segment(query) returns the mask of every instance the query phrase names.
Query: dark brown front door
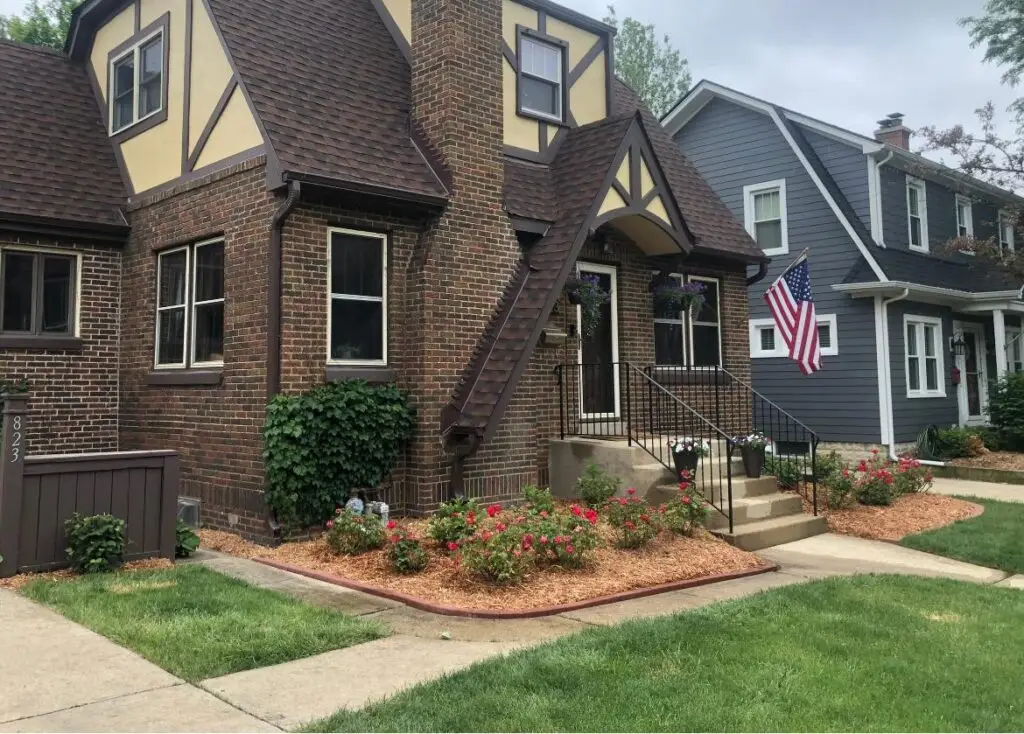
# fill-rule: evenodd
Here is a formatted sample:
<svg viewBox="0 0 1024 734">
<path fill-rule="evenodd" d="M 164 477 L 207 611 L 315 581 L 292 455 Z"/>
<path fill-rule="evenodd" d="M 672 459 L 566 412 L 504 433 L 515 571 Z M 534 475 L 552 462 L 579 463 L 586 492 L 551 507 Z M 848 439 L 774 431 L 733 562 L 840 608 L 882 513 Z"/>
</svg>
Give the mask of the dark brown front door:
<svg viewBox="0 0 1024 734">
<path fill-rule="evenodd" d="M 617 316 L 615 308 L 617 299 L 615 269 L 607 266 L 581 264 L 580 269 L 583 274 L 596 276 L 602 288 L 612 295 L 610 301 L 602 306 L 600 323 L 594 333 L 581 339 L 579 359 L 581 366 L 581 412 L 584 417 L 617 417 L 619 400 L 618 389 Z M 578 307 L 578 329 L 582 332 Z"/>
</svg>

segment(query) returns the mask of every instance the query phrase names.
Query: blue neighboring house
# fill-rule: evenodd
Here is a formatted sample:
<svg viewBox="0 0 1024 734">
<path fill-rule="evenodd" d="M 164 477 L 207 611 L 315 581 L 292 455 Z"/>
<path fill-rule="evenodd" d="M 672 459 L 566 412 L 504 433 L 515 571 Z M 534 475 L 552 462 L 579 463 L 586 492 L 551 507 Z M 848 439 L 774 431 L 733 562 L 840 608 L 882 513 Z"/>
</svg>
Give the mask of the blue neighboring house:
<svg viewBox="0 0 1024 734">
<path fill-rule="evenodd" d="M 700 81 L 661 121 L 693 164 L 771 258 L 768 276 L 750 289 L 750 339 L 754 387 L 799 418 L 829 443 L 900 448 L 912 443 L 925 425 L 985 425 L 988 395 L 996 378 L 1024 368 L 1022 285 L 999 268 L 972 255 L 947 252 L 946 243 L 958 236 L 993 238 L 1011 250 L 1021 237 L 1014 223 L 1024 199 L 908 151 L 911 133 L 898 114 L 886 117 L 872 138 L 858 134 L 708 81 Z M 808 250 L 823 353 L 823 370 L 806 378 L 788 358 L 762 298 L 763 292 L 804 249 Z"/>
</svg>

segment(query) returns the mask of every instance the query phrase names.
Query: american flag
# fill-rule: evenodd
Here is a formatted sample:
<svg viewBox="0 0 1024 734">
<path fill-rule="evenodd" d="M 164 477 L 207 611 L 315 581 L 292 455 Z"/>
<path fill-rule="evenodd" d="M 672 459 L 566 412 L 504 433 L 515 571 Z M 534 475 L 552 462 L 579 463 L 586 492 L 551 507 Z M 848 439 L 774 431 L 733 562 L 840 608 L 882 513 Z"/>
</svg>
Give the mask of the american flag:
<svg viewBox="0 0 1024 734">
<path fill-rule="evenodd" d="M 763 297 L 771 312 L 778 330 L 789 350 L 789 357 L 797 362 L 803 374 L 810 375 L 821 368 L 821 353 L 807 257 L 805 252 L 765 293 Z"/>
</svg>

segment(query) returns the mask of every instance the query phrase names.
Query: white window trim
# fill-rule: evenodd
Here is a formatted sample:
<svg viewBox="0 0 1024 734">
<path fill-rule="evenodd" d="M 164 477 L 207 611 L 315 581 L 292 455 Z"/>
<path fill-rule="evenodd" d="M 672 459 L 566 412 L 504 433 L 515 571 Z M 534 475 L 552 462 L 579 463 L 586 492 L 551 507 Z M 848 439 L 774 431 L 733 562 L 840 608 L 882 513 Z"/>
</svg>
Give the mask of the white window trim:
<svg viewBox="0 0 1024 734">
<path fill-rule="evenodd" d="M 692 362 L 692 353 L 694 319 L 688 314 L 680 313 L 680 319 L 653 318 L 654 323 L 679 324 L 684 335 L 682 350 L 683 365 L 677 365 L 667 364 L 663 365 L 655 364 L 656 370 L 711 370 L 723 367 L 724 359 L 722 337 L 722 279 L 711 276 L 687 275 L 680 273 L 670 273 L 669 277 L 683 283 L 697 281 L 715 283 L 718 296 L 717 308 L 718 318 L 717 326 L 718 330 L 718 346 L 719 360 L 717 366 L 695 366 Z M 697 325 L 712 326 L 711 322 L 698 322 Z M 657 274 L 657 270 L 652 273 Z"/>
<path fill-rule="evenodd" d="M 907 222 L 908 246 L 911 251 L 929 253 L 929 243 L 927 221 L 927 200 L 926 183 L 922 180 L 907 175 L 905 197 L 908 217 Z M 921 239 L 921 246 L 912 245 L 912 235 L 909 193 L 910 188 L 914 188 L 918 191 L 919 207 L 919 216 L 921 223 L 920 233 Z"/>
<path fill-rule="evenodd" d="M 786 183 L 785 178 L 743 186 L 745 228 L 749 235 L 756 241 L 756 230 L 754 218 L 755 213 L 754 204 L 754 195 L 768 191 L 778 189 L 780 196 L 781 237 L 781 247 L 762 250 L 765 255 L 771 256 L 789 253 Z"/>
<path fill-rule="evenodd" d="M 69 334 L 60 334 L 55 336 L 70 338 L 80 338 L 81 332 L 82 267 L 82 253 L 54 248 L 27 246 L 13 246 L 5 245 L 0 248 L 0 258 L 4 252 L 21 252 L 35 254 L 49 254 L 73 258 L 75 271 L 74 276 L 73 332 Z"/>
<path fill-rule="evenodd" d="M 153 116 L 162 112 L 167 102 L 164 90 L 166 86 L 164 77 L 169 72 L 164 66 L 164 59 L 168 57 L 164 48 L 161 53 L 161 83 L 160 106 L 145 116 L 139 116 L 141 69 L 141 48 L 151 42 L 158 36 L 162 36 L 162 43 L 166 44 L 168 39 L 164 37 L 163 28 L 159 28 L 152 33 L 140 40 L 122 54 L 111 60 L 108 70 L 108 118 L 110 122 L 109 134 L 113 136 L 123 132 Z M 115 101 L 115 84 L 114 69 L 116 65 L 129 56 L 133 56 L 133 71 L 134 75 L 133 84 L 133 118 L 131 122 L 115 129 L 114 105 Z"/>
<path fill-rule="evenodd" d="M 191 319 L 187 324 L 191 329 L 186 328 L 186 337 L 190 343 L 189 356 L 190 365 L 194 368 L 221 367 L 225 364 L 223 359 L 203 362 L 197 362 L 195 358 L 196 340 L 195 335 L 196 311 L 198 306 L 220 303 L 225 304 L 226 289 L 220 298 L 197 302 L 193 298 L 189 312 Z M 209 240 L 193 243 L 191 256 L 197 253 L 201 247 L 224 243 L 224 238 L 214 238 Z M 191 295 L 197 293 L 197 285 L 198 267 L 192 262 Z M 226 307 L 223 317 L 226 321 Z M 192 259 L 197 263 L 198 256 Z"/>
<path fill-rule="evenodd" d="M 353 366 L 386 366 L 388 362 L 388 338 L 389 334 L 388 305 L 388 258 L 389 244 L 388 235 L 384 233 L 334 227 L 327 230 L 327 314 L 326 357 L 328 365 Z M 366 301 L 382 303 L 382 358 L 378 360 L 356 360 L 336 359 L 331 357 L 331 345 L 333 313 L 332 305 L 334 300 Z M 333 294 L 331 283 L 333 239 L 335 233 L 380 240 L 382 250 L 382 293 L 380 297 Z"/>
<path fill-rule="evenodd" d="M 955 200 L 955 211 L 957 231 L 957 236 L 960 236 L 960 226 L 965 227 L 967 237 L 974 237 L 973 214 L 973 203 L 970 198 L 962 195 L 956 195 Z M 966 216 L 966 222 L 960 222 L 960 214 L 962 206 Z"/>
<path fill-rule="evenodd" d="M 192 285 L 192 280 L 189 276 L 191 270 L 192 258 L 191 247 L 187 245 L 162 251 L 157 254 L 157 270 L 155 303 L 156 307 L 154 354 L 154 369 L 183 369 L 187 366 L 188 344 L 190 331 L 189 326 L 189 303 Z M 185 270 L 185 290 L 183 303 L 170 306 L 160 306 L 160 289 L 162 277 L 162 264 L 165 257 L 182 251 L 186 253 Z M 160 363 L 161 312 L 182 309 L 184 312 L 182 360 L 176 363 Z"/>
<path fill-rule="evenodd" d="M 1014 373 L 1018 371 L 1014 369 L 1015 360 L 1013 359 L 1015 351 L 1020 350 L 1022 357 L 1021 364 L 1024 366 L 1024 346 L 1021 327 L 1011 326 L 1005 326 L 1005 332 L 1006 350 L 1008 373 Z"/>
<path fill-rule="evenodd" d="M 777 358 L 788 358 L 789 354 L 773 319 L 768 318 L 750 319 L 749 324 L 750 356 L 754 359 Z M 817 314 L 816 321 L 817 325 L 827 324 L 830 328 L 831 344 L 828 348 L 821 347 L 821 356 L 839 356 L 837 314 Z M 771 351 L 761 349 L 760 332 L 766 328 L 771 328 L 776 331 L 775 349 Z"/>
<path fill-rule="evenodd" d="M 619 348 L 618 295 L 618 269 L 614 266 L 580 261 L 577 268 L 581 274 L 586 273 L 609 275 L 610 281 L 611 343 L 613 371 L 613 391 L 614 405 L 612 413 L 586 413 L 584 406 L 584 392 L 582 387 L 584 377 L 582 365 L 580 368 L 579 383 L 579 414 L 582 419 L 617 418 L 621 417 L 621 395 L 619 362 L 620 356 Z M 578 304 L 575 308 L 576 314 L 577 333 L 582 335 L 582 306 Z M 577 353 L 577 364 L 583 365 L 583 338 L 578 340 Z"/>
<path fill-rule="evenodd" d="M 906 389 L 907 398 L 946 398 L 946 382 L 943 352 L 945 348 L 943 337 L 941 318 L 911 314 L 905 314 L 903 320 L 904 358 Z M 918 373 L 920 389 L 911 391 L 910 384 L 909 350 L 906 343 L 907 328 L 912 323 L 920 325 L 933 325 L 936 329 L 935 355 L 937 370 L 937 381 L 938 389 L 928 391 L 927 386 L 925 360 L 924 329 L 915 329 L 915 337 L 917 344 Z"/>
<path fill-rule="evenodd" d="M 521 110 L 535 116 L 559 123 L 563 123 L 565 119 L 565 85 L 566 81 L 563 77 L 563 72 L 566 62 L 566 47 L 552 43 L 524 34 L 521 40 L 521 45 L 529 42 L 552 49 L 558 52 L 559 56 L 557 79 L 553 80 L 527 71 L 523 69 L 520 62 L 519 67 L 519 73 L 524 76 L 557 85 L 557 94 L 558 114 L 553 114 L 528 107 L 524 104 L 520 104 Z"/>
<path fill-rule="evenodd" d="M 1009 234 L 1009 240 L 1004 242 L 1003 237 L 1006 223 L 1012 224 L 1013 218 L 1007 211 L 1000 211 L 998 215 L 998 241 L 1001 252 L 1005 248 L 1010 251 L 1015 251 L 1015 228 L 1010 225 Z"/>
</svg>

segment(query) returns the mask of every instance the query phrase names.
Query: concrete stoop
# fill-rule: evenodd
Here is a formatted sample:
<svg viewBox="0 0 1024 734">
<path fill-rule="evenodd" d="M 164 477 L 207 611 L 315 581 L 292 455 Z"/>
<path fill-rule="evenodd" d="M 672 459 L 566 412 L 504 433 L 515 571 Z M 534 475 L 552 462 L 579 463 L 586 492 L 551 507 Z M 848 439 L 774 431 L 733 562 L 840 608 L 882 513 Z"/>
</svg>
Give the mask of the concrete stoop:
<svg viewBox="0 0 1024 734">
<path fill-rule="evenodd" d="M 733 532 L 728 531 L 728 517 L 714 509 L 708 519 L 708 529 L 730 543 L 744 550 L 753 551 L 779 544 L 791 542 L 827 532 L 826 519 L 803 514 L 801 498 L 797 494 L 779 492 L 775 477 L 751 478 L 744 476 L 740 458 L 726 459 L 720 446 L 712 448 L 712 460 L 703 460 L 694 478 L 694 484 L 716 504 L 727 505 L 727 478 L 732 470 Z M 591 460 L 622 480 L 621 495 L 630 487 L 637 489 L 637 495 L 656 505 L 666 501 L 679 490 L 674 472 L 665 468 L 639 446 L 629 446 L 625 440 L 573 437 L 550 442 L 550 486 L 554 496 L 568 499 L 575 498 L 574 485 Z"/>
</svg>

